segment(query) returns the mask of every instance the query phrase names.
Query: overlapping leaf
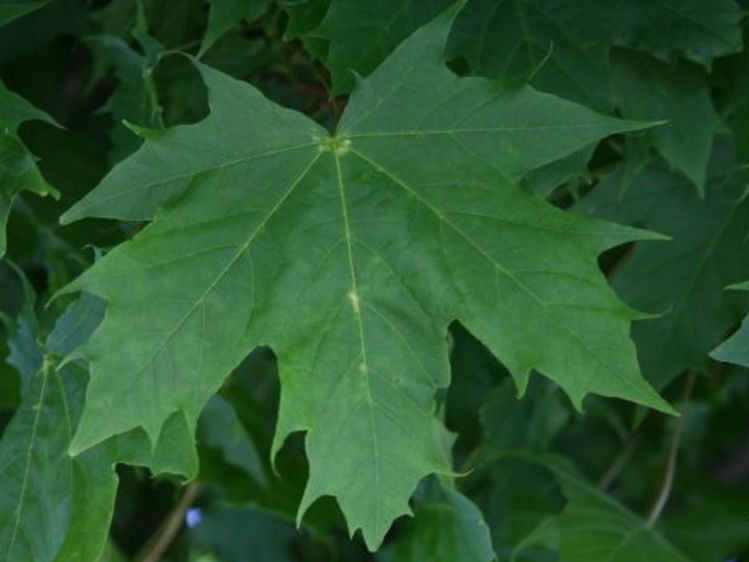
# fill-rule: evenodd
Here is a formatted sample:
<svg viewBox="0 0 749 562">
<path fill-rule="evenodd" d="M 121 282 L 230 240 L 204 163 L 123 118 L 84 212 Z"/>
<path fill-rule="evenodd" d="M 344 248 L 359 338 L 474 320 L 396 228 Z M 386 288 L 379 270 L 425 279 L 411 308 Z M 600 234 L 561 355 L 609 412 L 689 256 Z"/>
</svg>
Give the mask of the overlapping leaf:
<svg viewBox="0 0 749 562">
<path fill-rule="evenodd" d="M 74 459 L 69 456 L 68 447 L 81 412 L 88 375 L 80 364 L 70 363 L 58 369 L 59 359 L 84 341 L 102 318 L 103 306 L 99 299 L 84 295 L 70 306 L 46 340 L 44 360 L 36 372 L 21 373 L 30 380 L 18 410 L 0 441 L 0 556 L 9 562 L 88 561 L 97 560 L 104 546 L 114 505 L 117 481 L 113 468 L 116 461 L 150 466 L 157 472 L 171 472 L 193 477 L 197 469 L 191 437 L 177 417 L 168 420 L 157 446 L 152 449 L 141 429 L 111 439 Z M 25 361 L 19 365 L 32 366 L 34 361 Z M 33 356 L 41 355 L 42 350 L 36 349 Z"/>
<path fill-rule="evenodd" d="M 4 255 L 6 248 L 6 226 L 12 202 L 16 194 L 24 190 L 41 195 L 50 195 L 57 196 L 57 192 L 45 181 L 37 167 L 34 158 L 24 145 L 18 134 L 18 128 L 23 122 L 31 120 L 42 120 L 51 122 L 50 118 L 43 112 L 34 107 L 24 99 L 6 88 L 0 80 L 0 256 Z"/>
<path fill-rule="evenodd" d="M 262 15 L 268 6 L 268 0 L 214 0 L 210 2 L 210 9 L 207 27 L 200 50 L 201 54 L 209 50 L 214 43 L 232 27 L 243 20 L 247 20 L 251 21 Z"/>
<path fill-rule="evenodd" d="M 632 51 L 616 50 L 612 55 L 612 83 L 616 105 L 626 118 L 637 119 L 665 120 L 665 124 L 648 132 L 653 145 L 667 162 L 687 176 L 703 195 L 709 160 L 715 134 L 722 128 L 721 120 L 713 106 L 707 81 L 702 70 L 695 65 L 683 63 L 671 68 L 665 63 Z"/>
<path fill-rule="evenodd" d="M 270 344 L 279 358 L 282 394 L 274 451 L 291 431 L 304 430 L 311 471 L 299 514 L 321 495 L 336 495 L 352 531 L 360 527 L 370 548 L 377 547 L 394 518 L 409 511 L 407 500 L 419 479 L 429 473 L 449 471 L 443 428 L 432 415 L 434 392 L 448 384 L 445 327 L 456 317 L 505 363 L 522 389 L 532 368 L 558 381 L 578 407 L 587 392 L 619 397 L 667 411 L 671 409 L 640 376 L 628 333 L 629 321 L 638 315 L 617 299 L 598 269 L 595 256 L 608 247 L 653 234 L 562 212 L 525 194 L 514 183 L 531 170 L 565 156 L 609 134 L 643 126 L 600 116 L 582 107 L 527 88 L 508 90 L 487 79 L 455 77 L 443 64 L 444 45 L 455 10 L 450 11 L 406 40 L 374 74 L 359 84 L 334 136 L 303 116 L 272 104 L 253 88 L 199 64 L 209 91 L 211 114 L 200 124 L 169 129 L 111 172 L 101 185 L 63 217 L 67 221 L 89 216 L 155 220 L 132 241 L 117 247 L 67 289 L 95 292 L 110 303 L 104 322 L 84 350 L 93 370 L 85 410 L 71 448 L 76 454 L 113 435 L 141 426 L 154 439 L 169 416 L 182 411 L 192 428 L 203 405 L 229 372 L 257 345 Z"/>
</svg>

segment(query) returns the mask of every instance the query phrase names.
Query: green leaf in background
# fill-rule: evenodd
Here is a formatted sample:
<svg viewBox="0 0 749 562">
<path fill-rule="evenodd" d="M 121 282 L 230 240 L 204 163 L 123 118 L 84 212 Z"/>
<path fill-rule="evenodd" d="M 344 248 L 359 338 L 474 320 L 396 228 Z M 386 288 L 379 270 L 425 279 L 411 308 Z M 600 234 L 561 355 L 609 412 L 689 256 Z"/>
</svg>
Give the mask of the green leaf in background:
<svg viewBox="0 0 749 562">
<path fill-rule="evenodd" d="M 263 15 L 268 8 L 269 0 L 209 0 L 210 8 L 207 28 L 200 49 L 200 56 L 208 51 L 214 43 L 233 27 L 243 20 L 252 21 Z"/>
<path fill-rule="evenodd" d="M 198 426 L 198 435 L 200 443 L 220 449 L 227 462 L 242 469 L 255 479 L 257 483 L 264 487 L 268 487 L 268 479 L 254 443 L 238 418 L 230 403 L 218 395 L 210 400 L 201 414 Z"/>
<path fill-rule="evenodd" d="M 716 349 L 712 351 L 711 356 L 716 360 L 742 365 L 749 368 L 749 317 L 746 317 L 738 331 Z M 749 290 L 749 282 L 744 282 L 729 287 L 729 289 L 745 290 Z"/>
<path fill-rule="evenodd" d="M 602 48 L 598 27 L 598 12 L 605 2 L 530 0 L 515 2 L 508 0 L 470 0 L 457 19 L 450 38 L 450 51 L 452 55 L 465 57 L 472 73 L 496 78 L 508 83 L 517 83 L 528 79 L 539 88 L 588 105 L 601 111 L 610 112 L 612 108 L 607 48 Z"/>
<path fill-rule="evenodd" d="M 314 36 L 311 32 L 319 26 L 328 10 L 331 0 L 280 0 L 279 3 L 289 17 L 284 32 L 284 39 L 288 41 L 300 38 L 311 55 L 317 58 L 324 58 L 328 50 L 329 42 L 322 37 Z"/>
<path fill-rule="evenodd" d="M 350 92 L 355 86 L 356 74 L 367 76 L 386 58 L 401 41 L 452 4 L 454 0 L 380 0 L 368 2 L 352 2 L 348 0 L 330 0 L 330 5 L 319 26 L 305 34 L 318 41 L 322 40 L 329 46 L 324 57 L 327 66 L 332 76 L 332 94 Z"/>
<path fill-rule="evenodd" d="M 41 120 L 53 123 L 51 118 L 21 97 L 7 89 L 0 80 L 0 256 L 4 255 L 6 248 L 6 227 L 13 199 L 20 191 L 29 191 L 41 196 L 50 195 L 58 197 L 57 191 L 46 182 L 37 167 L 33 156 L 27 149 L 18 135 L 18 128 L 22 123 L 32 120 Z"/>
<path fill-rule="evenodd" d="M 528 459 L 539 463 L 552 472 L 561 487 L 567 502 L 561 514 L 546 520 L 520 543 L 518 551 L 533 545 L 541 545 L 559 553 L 559 562 L 599 562 L 605 560 L 611 562 L 689 562 L 687 558 L 665 539 L 657 530 L 590 483 L 563 457 L 547 455 L 533 456 L 529 454 Z"/>
<path fill-rule="evenodd" d="M 383 562 L 422 562 L 445 561 L 478 562 L 491 562 L 495 559 L 488 528 L 479 509 L 466 497 L 454 490 L 434 485 L 426 498 L 419 503 L 415 510 L 415 518 L 408 522 L 408 527 L 393 548 L 384 550 L 376 557 Z"/>
<path fill-rule="evenodd" d="M 451 39 L 451 53 L 466 57 L 472 72 L 511 81 L 528 77 L 540 88 L 590 105 L 602 111 L 611 111 L 610 77 L 608 50 L 610 46 L 619 45 L 646 50 L 658 58 L 670 61 L 683 57 L 709 67 L 715 57 L 738 51 L 741 47 L 741 11 L 733 0 L 719 0 L 708 4 L 700 0 L 671 0 L 655 3 L 643 0 L 589 2 L 585 0 L 560 1 L 550 0 L 470 0 L 464 12 L 457 21 Z"/>
<path fill-rule="evenodd" d="M 704 193 L 708 165 L 715 134 L 722 128 L 721 120 L 713 105 L 704 71 L 695 65 L 683 63 L 673 67 L 644 54 L 618 49 L 612 52 L 612 84 L 615 102 L 625 118 L 649 120 L 663 120 L 667 123 L 646 132 L 654 146 L 668 163 L 685 174 L 697 188 L 700 193 Z"/>
<path fill-rule="evenodd" d="M 11 0 L 0 3 L 0 27 L 21 16 L 34 11 L 40 8 L 49 2 L 50 0 L 24 0 L 15 1 Z"/>
<path fill-rule="evenodd" d="M 155 220 L 136 237 L 113 250 L 67 289 L 91 291 L 109 302 L 106 318 L 84 350 L 93 370 L 85 410 L 71 449 L 76 454 L 109 437 L 140 426 L 155 440 L 165 420 L 179 411 L 193 428 L 201 409 L 232 369 L 257 345 L 268 344 L 278 356 L 283 389 L 274 452 L 290 432 L 305 431 L 310 474 L 299 516 L 321 495 L 336 495 L 351 531 L 361 528 L 369 548 L 377 548 L 394 518 L 409 511 L 407 499 L 423 475 L 450 471 L 444 448 L 444 429 L 433 416 L 435 391 L 449 382 L 444 331 L 456 317 L 506 364 L 522 390 L 533 367 L 558 382 L 578 407 L 587 392 L 620 397 L 666 411 L 672 411 L 639 374 L 628 322 L 639 315 L 617 299 L 595 263 L 599 252 L 623 242 L 657 235 L 565 213 L 526 194 L 513 183 L 535 168 L 565 156 L 613 132 L 641 128 L 643 124 L 616 120 L 529 88 L 506 90 L 488 79 L 455 77 L 443 64 L 444 45 L 455 9 L 409 37 L 354 93 L 334 137 L 302 115 L 268 102 L 254 88 L 198 64 L 209 91 L 211 114 L 198 125 L 176 127 L 149 141 L 62 218 L 65 222 L 86 216 Z"/>
<path fill-rule="evenodd" d="M 687 501 L 679 504 L 677 508 L 663 514 L 662 533 L 694 562 L 721 562 L 744 559 L 734 555 L 749 547 L 749 519 L 746 507 L 749 500 L 749 495 L 745 489 L 717 486 L 714 481 L 707 482 L 689 481 L 685 488 Z"/>
<path fill-rule="evenodd" d="M 605 177 L 581 204 L 579 209 L 599 217 L 639 226 L 670 235 L 672 241 L 638 244 L 630 255 L 613 273 L 612 282 L 620 295 L 639 309 L 653 313 L 656 317 L 637 321 L 632 328 L 643 371 L 657 388 L 661 388 L 684 369 L 691 366 L 706 369 L 707 353 L 715 347 L 746 309 L 740 294 L 722 291 L 723 287 L 749 277 L 749 263 L 745 258 L 749 249 L 749 200 L 743 171 L 737 168 L 729 145 L 722 141 L 716 144 L 704 200 L 686 185 L 686 180 L 655 165 L 645 169 L 622 195 L 620 170 Z"/>
<path fill-rule="evenodd" d="M 101 34 L 85 38 L 85 44 L 91 52 L 94 65 L 92 82 L 104 75 L 111 67 L 118 82 L 118 86 L 107 101 L 104 110 L 110 111 L 115 122 L 112 134 L 112 143 L 111 160 L 116 162 L 133 152 L 141 143 L 141 139 L 123 124 L 123 120 L 138 126 L 154 129 L 162 127 L 161 109 L 153 81 L 153 67 L 157 61 L 153 60 L 154 56 L 145 56 L 136 51 L 121 38 L 111 35 Z"/>
</svg>

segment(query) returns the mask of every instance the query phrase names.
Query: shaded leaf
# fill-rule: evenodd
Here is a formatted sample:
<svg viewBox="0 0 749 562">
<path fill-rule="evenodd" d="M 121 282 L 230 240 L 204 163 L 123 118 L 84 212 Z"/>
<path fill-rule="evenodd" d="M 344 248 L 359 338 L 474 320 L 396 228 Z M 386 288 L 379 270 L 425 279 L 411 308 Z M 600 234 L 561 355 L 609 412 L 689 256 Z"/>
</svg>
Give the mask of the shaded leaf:
<svg viewBox="0 0 749 562">
<path fill-rule="evenodd" d="M 242 469 L 262 486 L 267 487 L 268 483 L 266 475 L 253 441 L 243 426 L 229 403 L 219 396 L 214 396 L 208 403 L 202 413 L 199 421 L 198 432 L 200 441 L 206 445 L 220 449 L 227 462 Z"/>
<path fill-rule="evenodd" d="M 473 73 L 496 77 L 509 82 L 527 79 L 540 88 L 590 105 L 602 111 L 610 111 L 612 107 L 608 48 L 615 45 L 642 49 L 661 59 L 671 61 L 683 57 L 709 67 L 714 58 L 741 50 L 741 11 L 733 0 L 724 0 L 708 3 L 697 0 L 671 0 L 655 3 L 644 0 L 588 2 L 584 0 L 565 1 L 545 0 L 470 0 L 465 10 L 456 22 L 451 39 L 451 53 L 465 56 Z"/>
<path fill-rule="evenodd" d="M 24 122 L 31 120 L 41 120 L 53 122 L 45 113 L 37 109 L 24 99 L 6 88 L 0 80 L 0 257 L 5 253 L 7 244 L 6 237 L 6 225 L 14 197 L 21 191 L 29 191 L 43 196 L 48 195 L 58 196 L 58 192 L 46 182 L 37 167 L 33 156 L 27 149 L 18 135 L 18 128 Z"/>
</svg>

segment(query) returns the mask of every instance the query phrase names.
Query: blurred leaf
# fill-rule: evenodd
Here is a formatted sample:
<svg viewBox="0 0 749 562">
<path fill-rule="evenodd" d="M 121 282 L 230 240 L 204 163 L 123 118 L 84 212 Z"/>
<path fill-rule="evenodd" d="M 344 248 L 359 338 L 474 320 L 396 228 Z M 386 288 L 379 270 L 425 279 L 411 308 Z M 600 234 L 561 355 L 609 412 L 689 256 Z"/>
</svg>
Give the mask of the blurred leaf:
<svg viewBox="0 0 749 562">
<path fill-rule="evenodd" d="M 103 76 L 110 67 L 119 83 L 107 101 L 105 109 L 110 111 L 115 122 L 112 135 L 113 148 L 111 157 L 113 162 L 119 161 L 137 149 L 143 141 L 121 122 L 125 120 L 133 124 L 153 129 L 163 127 L 161 112 L 152 77 L 153 70 L 152 61 L 134 50 L 121 38 L 110 35 L 96 35 L 85 38 L 84 42 L 91 52 L 94 64 L 93 72 L 94 76 Z"/>
<path fill-rule="evenodd" d="M 298 536 L 293 523 L 271 514 L 261 512 L 249 507 L 242 508 L 218 505 L 201 511 L 200 522 L 192 533 L 195 547 L 214 553 L 220 562 L 244 562 L 250 560 L 254 562 L 291 562 L 295 560 L 291 548 Z"/>
<path fill-rule="evenodd" d="M 479 509 L 466 497 L 454 490 L 433 485 L 430 494 L 415 508 L 415 518 L 408 522 L 404 533 L 398 539 L 394 546 L 384 550 L 376 557 L 383 562 L 424 562 L 447 561 L 474 562 L 490 562 L 495 559 L 488 528 Z"/>
<path fill-rule="evenodd" d="M 38 9 L 48 3 L 51 0 L 19 0 L 15 1 L 11 0 L 7 0 L 0 4 L 0 26 L 4 25 L 16 18 Z"/>
<path fill-rule="evenodd" d="M 517 547 L 518 551 L 533 545 L 543 545 L 559 553 L 561 562 L 599 562 L 603 560 L 611 562 L 688 562 L 687 558 L 663 538 L 661 534 L 644 521 L 588 482 L 578 473 L 566 458 L 548 455 L 527 457 L 552 471 L 568 501 L 561 514 L 548 519 L 527 536 Z"/>
<path fill-rule="evenodd" d="M 253 21 L 262 15 L 267 9 L 270 0 L 209 0 L 210 8 L 207 26 L 200 49 L 199 57 L 208 51 L 214 43 L 233 27 L 243 20 Z"/>
</svg>

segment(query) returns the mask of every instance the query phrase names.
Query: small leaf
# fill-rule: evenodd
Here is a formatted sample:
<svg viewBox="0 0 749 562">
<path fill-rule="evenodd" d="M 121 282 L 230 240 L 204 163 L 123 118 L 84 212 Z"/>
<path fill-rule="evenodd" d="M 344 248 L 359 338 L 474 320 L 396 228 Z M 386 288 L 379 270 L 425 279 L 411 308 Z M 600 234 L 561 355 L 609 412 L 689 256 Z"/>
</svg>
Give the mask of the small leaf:
<svg viewBox="0 0 749 562">
<path fill-rule="evenodd" d="M 41 195 L 59 196 L 56 190 L 47 184 L 37 167 L 34 158 L 24 145 L 18 135 L 18 128 L 23 122 L 36 119 L 53 123 L 51 118 L 21 97 L 7 89 L 0 80 L 0 257 L 5 253 L 7 244 L 6 237 L 6 226 L 12 202 L 16 194 L 25 190 Z"/>
</svg>

